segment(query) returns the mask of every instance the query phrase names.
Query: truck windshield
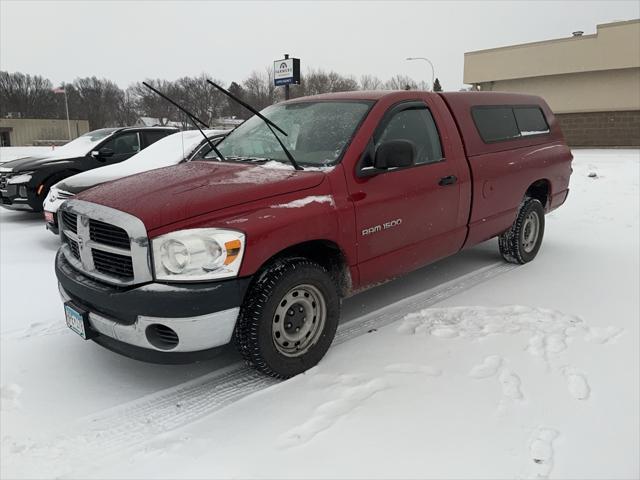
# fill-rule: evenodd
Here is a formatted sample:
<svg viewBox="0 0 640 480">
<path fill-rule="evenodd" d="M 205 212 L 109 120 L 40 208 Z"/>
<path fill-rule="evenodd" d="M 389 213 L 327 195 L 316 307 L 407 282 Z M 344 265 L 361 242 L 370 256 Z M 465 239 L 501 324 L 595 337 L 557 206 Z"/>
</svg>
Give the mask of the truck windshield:
<svg viewBox="0 0 640 480">
<path fill-rule="evenodd" d="M 359 101 L 334 101 L 330 102 L 303 102 L 275 105 L 266 108 L 261 113 L 288 133 L 288 137 L 274 130 L 298 163 L 304 166 L 320 167 L 333 165 L 339 160 L 343 151 L 351 139 L 356 129 L 369 110 L 373 102 Z M 236 129 L 217 145 L 220 152 L 228 161 L 248 161 L 273 160 L 289 163 L 286 155 L 265 123 L 258 116 L 253 116 Z M 215 152 L 211 152 L 204 158 L 217 159 Z"/>
</svg>

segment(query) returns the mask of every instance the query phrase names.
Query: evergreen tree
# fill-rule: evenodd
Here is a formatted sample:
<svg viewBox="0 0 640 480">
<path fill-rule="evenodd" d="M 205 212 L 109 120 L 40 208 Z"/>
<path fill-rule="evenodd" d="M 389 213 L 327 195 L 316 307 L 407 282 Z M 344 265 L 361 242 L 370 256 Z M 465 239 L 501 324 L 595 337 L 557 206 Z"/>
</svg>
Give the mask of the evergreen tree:
<svg viewBox="0 0 640 480">
<path fill-rule="evenodd" d="M 434 83 L 433 85 L 433 89 L 431 89 L 435 92 L 441 92 L 443 91 L 440 83 L 438 78 L 436 78 Z"/>
</svg>

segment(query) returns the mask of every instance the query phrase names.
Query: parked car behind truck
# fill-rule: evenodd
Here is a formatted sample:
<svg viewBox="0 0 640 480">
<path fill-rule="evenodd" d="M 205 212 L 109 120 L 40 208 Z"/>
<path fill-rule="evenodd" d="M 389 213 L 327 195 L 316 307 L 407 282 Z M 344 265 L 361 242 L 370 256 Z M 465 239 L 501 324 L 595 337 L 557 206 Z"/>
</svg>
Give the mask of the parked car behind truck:
<svg viewBox="0 0 640 480">
<path fill-rule="evenodd" d="M 509 262 L 527 263 L 538 254 L 544 231 L 544 215 L 562 204 L 567 198 L 572 157 L 548 104 L 536 96 L 480 92 L 440 93 L 405 91 L 337 93 L 297 99 L 268 107 L 262 113 L 289 134 L 279 137 L 303 170 L 295 170 L 270 130 L 258 117 L 252 117 L 217 145 L 224 160 L 216 156 L 111 182 L 82 193 L 62 206 L 59 212 L 63 245 L 56 256 L 56 270 L 68 325 L 82 336 L 120 353 L 152 361 L 179 362 L 204 358 L 233 339 L 246 361 L 265 374 L 288 378 L 317 364 L 329 348 L 339 322 L 341 298 L 413 270 L 498 235 L 501 255 Z"/>
<path fill-rule="evenodd" d="M 146 128 L 127 127 L 123 128 L 108 128 L 91 131 L 54 150 L 49 153 L 21 158 L 6 162 L 0 166 L 0 206 L 8 209 L 41 212 L 43 208 L 43 201 L 47 196 L 52 185 L 63 179 L 80 172 L 120 162 L 129 158 L 161 138 L 179 130 L 171 127 L 150 127 Z"/>
<path fill-rule="evenodd" d="M 56 213 L 61 204 L 81 192 L 94 186 L 130 175 L 164 167 L 175 165 L 182 162 L 204 157 L 210 150 L 210 146 L 199 130 L 189 130 L 171 134 L 159 140 L 152 145 L 123 162 L 109 165 L 77 174 L 60 181 L 51 187 L 48 195 L 43 203 L 45 223 L 48 230 L 58 235 L 58 223 Z M 204 135 L 214 143 L 218 142 L 229 130 L 203 130 Z"/>
</svg>

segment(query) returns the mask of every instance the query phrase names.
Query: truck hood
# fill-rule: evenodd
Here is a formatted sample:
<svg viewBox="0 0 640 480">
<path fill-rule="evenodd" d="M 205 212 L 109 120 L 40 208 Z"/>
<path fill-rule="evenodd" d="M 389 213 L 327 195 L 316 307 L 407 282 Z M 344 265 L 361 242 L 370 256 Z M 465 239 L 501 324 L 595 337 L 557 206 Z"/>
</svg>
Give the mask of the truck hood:
<svg viewBox="0 0 640 480">
<path fill-rule="evenodd" d="M 148 231 L 196 216 L 254 201 L 311 188 L 320 184 L 325 177 L 324 173 L 317 171 L 296 171 L 292 168 L 277 162 L 271 162 L 265 165 L 206 161 L 194 161 L 187 163 L 142 173 L 106 183 L 82 192 L 75 198 L 104 205 L 130 214 L 142 220 Z"/>
</svg>

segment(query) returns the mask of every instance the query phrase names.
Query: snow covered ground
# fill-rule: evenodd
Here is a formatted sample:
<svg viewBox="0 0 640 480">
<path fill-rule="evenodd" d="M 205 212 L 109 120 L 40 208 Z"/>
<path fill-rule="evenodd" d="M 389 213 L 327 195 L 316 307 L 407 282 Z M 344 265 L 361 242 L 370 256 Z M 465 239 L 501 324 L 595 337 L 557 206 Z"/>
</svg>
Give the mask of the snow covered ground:
<svg viewBox="0 0 640 480">
<path fill-rule="evenodd" d="M 123 478 L 209 478 L 213 477 L 332 478 L 637 478 L 640 474 L 640 328 L 640 238 L 640 150 L 576 150 L 570 196 L 564 206 L 548 216 L 544 243 L 536 261 L 518 268 L 502 263 L 494 240 L 345 301 L 343 320 L 336 342 L 319 367 L 281 384 L 246 370 L 233 350 L 223 349 L 217 359 L 193 366 L 158 366 L 126 359 L 80 339 L 65 327 L 52 266 L 58 239 L 46 231 L 39 216 L 0 211 L 0 284 L 2 477 Z"/>
</svg>

